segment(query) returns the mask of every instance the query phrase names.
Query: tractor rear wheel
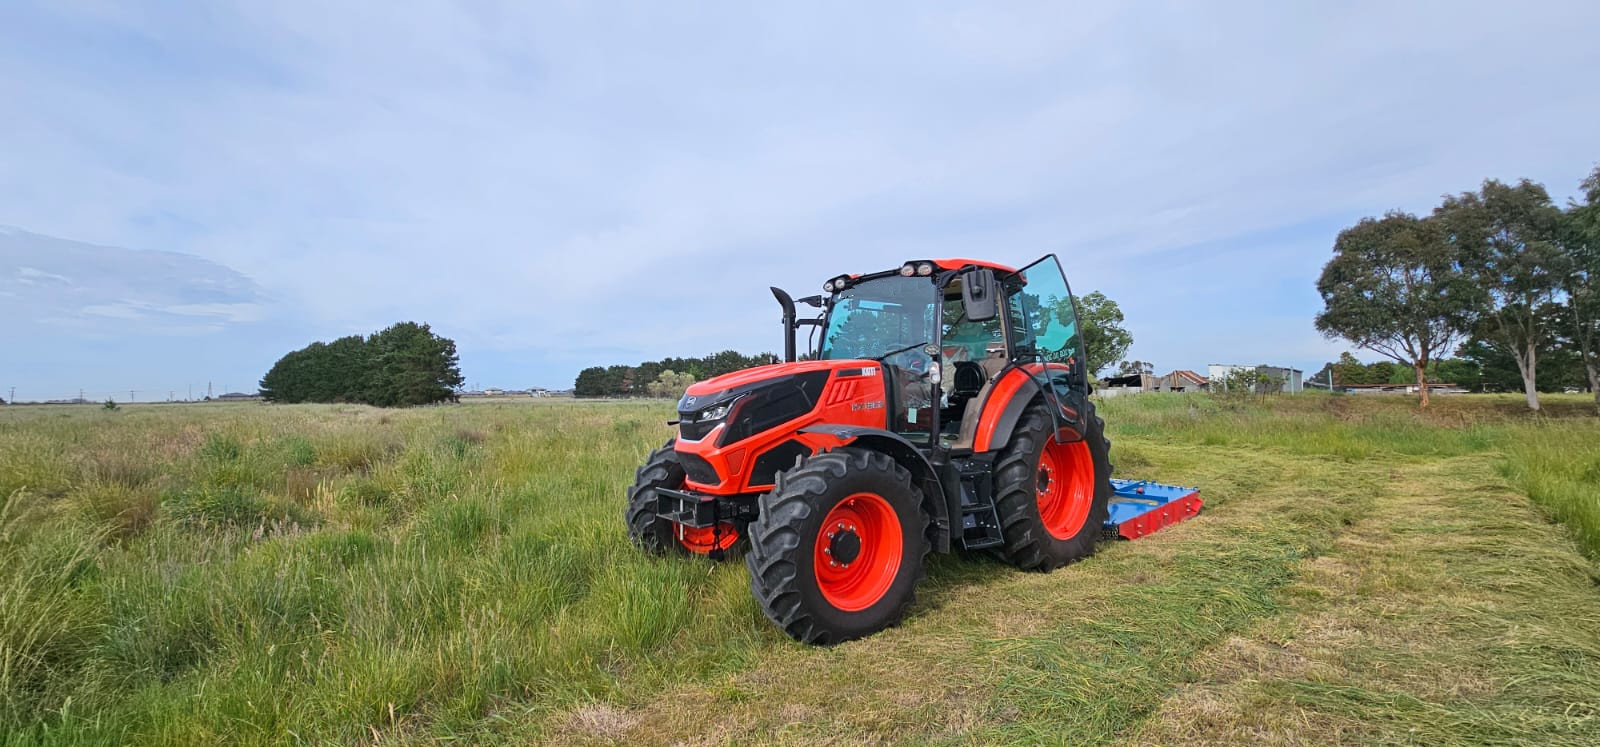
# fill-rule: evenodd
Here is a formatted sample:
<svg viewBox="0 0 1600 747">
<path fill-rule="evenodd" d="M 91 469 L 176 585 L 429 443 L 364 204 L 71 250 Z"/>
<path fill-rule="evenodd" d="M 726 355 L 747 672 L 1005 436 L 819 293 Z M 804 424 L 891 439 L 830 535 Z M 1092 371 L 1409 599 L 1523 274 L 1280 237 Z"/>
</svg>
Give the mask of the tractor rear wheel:
<svg viewBox="0 0 1600 747">
<path fill-rule="evenodd" d="M 732 522 L 722 522 L 717 527 L 694 528 L 686 527 L 658 516 L 658 499 L 656 488 L 681 489 L 685 483 L 685 474 L 673 448 L 675 440 L 668 440 L 663 447 L 652 452 L 636 473 L 636 480 L 627 493 L 628 502 L 625 514 L 629 540 L 648 553 L 659 555 L 671 553 L 706 555 L 717 561 L 735 555 L 740 551 L 741 532 Z"/>
<path fill-rule="evenodd" d="M 1086 403 L 1087 431 L 1083 440 L 1057 444 L 1052 434 L 1054 424 L 1042 401 L 1029 405 L 1007 445 L 995 463 L 995 496 L 1005 544 L 998 551 L 1005 560 L 1025 570 L 1047 571 L 1091 555 L 1101 534 L 1113 490 L 1109 480 L 1111 469 L 1108 459 L 1109 443 L 1104 436 L 1104 422 L 1096 414 L 1092 403 Z"/>
<path fill-rule="evenodd" d="M 884 453 L 856 448 L 842 448 L 811 457 L 800 466 L 778 475 L 775 488 L 760 498 L 760 516 L 749 525 L 750 546 L 746 559 L 754 594 L 767 617 L 795 639 L 807 643 L 827 645 L 865 636 L 898 623 L 913 601 L 915 587 L 924 575 L 924 563 L 931 546 L 927 539 L 929 519 L 921 508 L 921 492 L 912 485 L 911 474 Z"/>
</svg>

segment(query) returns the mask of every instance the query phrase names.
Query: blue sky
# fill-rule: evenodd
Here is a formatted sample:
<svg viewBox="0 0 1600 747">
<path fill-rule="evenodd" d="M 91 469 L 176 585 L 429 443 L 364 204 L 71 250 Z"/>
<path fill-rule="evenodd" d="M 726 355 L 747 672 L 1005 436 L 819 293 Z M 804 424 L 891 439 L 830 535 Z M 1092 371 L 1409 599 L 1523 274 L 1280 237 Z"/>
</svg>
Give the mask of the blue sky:
<svg viewBox="0 0 1600 747">
<path fill-rule="evenodd" d="M 1421 211 L 1487 177 L 1538 179 L 1564 200 L 1600 157 L 1600 96 L 1594 95 L 1600 3 L 1129 4 L 1076 10 L 1057 3 L 708 4 L 271 2 L 149 3 L 11 1 L 0 8 L 0 226 L 0 363 L 0 387 L 30 398 L 139 391 L 141 400 L 206 385 L 248 390 L 278 355 L 302 344 L 416 319 L 457 340 L 468 383 L 492 387 L 568 386 L 580 367 L 680 355 L 781 349 L 769 284 L 807 292 L 829 277 L 932 256 L 973 256 L 1020 264 L 1051 251 L 1062 257 L 1077 291 L 1102 290 L 1121 303 L 1136 341 L 1131 355 L 1165 369 L 1266 361 L 1314 370 L 1345 347 L 1316 335 L 1314 280 L 1340 227 L 1391 208 Z"/>
</svg>

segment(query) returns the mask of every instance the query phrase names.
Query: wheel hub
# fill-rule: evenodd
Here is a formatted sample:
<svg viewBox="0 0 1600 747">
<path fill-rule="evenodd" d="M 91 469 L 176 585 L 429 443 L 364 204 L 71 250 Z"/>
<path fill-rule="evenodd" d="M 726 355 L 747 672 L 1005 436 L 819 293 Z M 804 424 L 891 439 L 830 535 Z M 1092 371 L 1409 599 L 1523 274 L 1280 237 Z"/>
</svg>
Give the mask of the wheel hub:
<svg viewBox="0 0 1600 747">
<path fill-rule="evenodd" d="M 856 533 L 854 525 L 837 524 L 833 532 L 829 532 L 829 544 L 825 551 L 832 561 L 843 567 L 847 567 L 860 556 L 862 545 L 861 537 Z"/>
<path fill-rule="evenodd" d="M 839 610 L 850 612 L 865 610 L 881 600 L 897 578 L 904 550 L 901 524 L 895 510 L 883 496 L 869 492 L 858 492 L 831 506 L 818 529 L 812 546 L 814 571 L 818 588 L 825 600 Z"/>
<path fill-rule="evenodd" d="M 1093 459 L 1084 441 L 1058 443 L 1052 439 L 1045 444 L 1040 454 L 1036 480 L 1037 500 L 1040 517 L 1047 532 L 1057 539 L 1070 539 L 1077 535 L 1086 522 L 1093 501 L 1094 489 L 1094 474 Z"/>
</svg>

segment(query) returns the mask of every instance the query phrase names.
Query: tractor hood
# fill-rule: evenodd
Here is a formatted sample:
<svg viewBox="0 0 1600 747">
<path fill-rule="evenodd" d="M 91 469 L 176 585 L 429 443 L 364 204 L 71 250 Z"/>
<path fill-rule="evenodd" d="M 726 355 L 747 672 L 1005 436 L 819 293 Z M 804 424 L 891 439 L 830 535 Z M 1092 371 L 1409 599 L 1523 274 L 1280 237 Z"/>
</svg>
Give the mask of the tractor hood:
<svg viewBox="0 0 1600 747">
<path fill-rule="evenodd" d="M 764 365 L 726 374 L 693 384 L 676 405 L 681 423 L 681 436 L 695 440 L 710 431 L 716 424 L 740 411 L 749 414 L 757 410 L 773 415 L 792 413 L 796 415 L 810 411 L 816 404 L 833 371 L 841 369 L 855 370 L 882 365 L 870 360 L 824 360 Z"/>
<path fill-rule="evenodd" d="M 844 368 L 858 368 L 865 364 L 873 364 L 873 361 L 847 360 L 821 360 L 771 364 L 740 370 L 694 383 L 688 388 L 679 409 L 685 409 L 682 405 L 687 404 L 691 408 L 698 408 L 750 389 L 754 386 L 779 378 L 800 374 Z M 695 398 L 695 402 L 687 402 L 691 397 Z"/>
</svg>

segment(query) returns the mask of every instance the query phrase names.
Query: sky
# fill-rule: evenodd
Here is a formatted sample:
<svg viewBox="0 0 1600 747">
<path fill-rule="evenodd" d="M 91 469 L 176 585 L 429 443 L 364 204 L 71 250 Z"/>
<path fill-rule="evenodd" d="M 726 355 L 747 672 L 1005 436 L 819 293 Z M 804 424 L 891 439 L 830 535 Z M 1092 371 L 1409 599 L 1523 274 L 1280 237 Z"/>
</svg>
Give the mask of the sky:
<svg viewBox="0 0 1600 747">
<path fill-rule="evenodd" d="M 296 347 L 414 319 L 455 340 L 469 387 L 569 387 L 580 368 L 721 351 L 781 351 L 779 315 L 768 285 L 807 295 L 833 275 L 890 269 L 911 258 L 966 256 L 1021 266 L 1046 253 L 1059 255 L 1077 292 L 1102 291 L 1120 304 L 1135 341 L 1129 356 L 1167 369 L 1264 362 L 1315 371 L 1349 346 L 1315 332 L 1316 278 L 1341 227 L 1394 208 L 1420 213 L 1487 178 L 1533 178 L 1564 202 L 1600 158 L 1599 2 L 1118 3 L 1108 8 L 1047 3 L 206 2 L 143 3 L 9 0 L 0 14 L 0 396 L 162 399 L 204 389 L 250 391 L 278 356 Z"/>
</svg>

